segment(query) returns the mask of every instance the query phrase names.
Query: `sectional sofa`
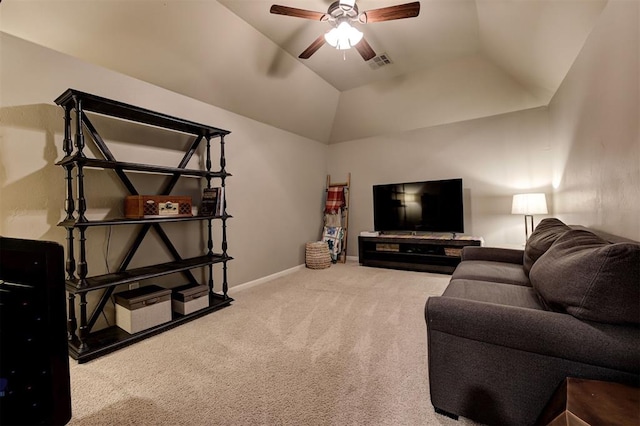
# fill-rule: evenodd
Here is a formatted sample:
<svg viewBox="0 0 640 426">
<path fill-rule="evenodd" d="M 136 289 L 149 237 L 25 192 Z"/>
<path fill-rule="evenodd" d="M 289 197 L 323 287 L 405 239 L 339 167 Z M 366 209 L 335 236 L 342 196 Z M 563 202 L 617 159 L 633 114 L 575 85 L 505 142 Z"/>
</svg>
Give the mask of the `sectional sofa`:
<svg viewBox="0 0 640 426">
<path fill-rule="evenodd" d="M 567 376 L 618 382 L 640 386 L 640 246 L 637 242 L 576 226 L 569 226 L 554 218 L 541 220 L 522 250 L 485 247 L 465 247 L 459 264 L 442 296 L 429 298 L 424 309 L 427 326 L 429 379 L 432 404 L 438 412 L 454 417 L 461 415 L 485 424 L 518 425 L 533 424 L 556 389 Z"/>
</svg>

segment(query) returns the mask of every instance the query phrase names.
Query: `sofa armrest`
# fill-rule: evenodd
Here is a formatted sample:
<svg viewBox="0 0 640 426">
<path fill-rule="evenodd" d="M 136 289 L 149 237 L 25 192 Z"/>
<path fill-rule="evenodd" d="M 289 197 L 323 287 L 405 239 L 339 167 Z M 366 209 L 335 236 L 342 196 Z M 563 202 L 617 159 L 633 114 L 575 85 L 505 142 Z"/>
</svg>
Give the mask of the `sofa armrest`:
<svg viewBox="0 0 640 426">
<path fill-rule="evenodd" d="M 523 260 L 524 250 L 492 247 L 466 246 L 463 249 L 461 257 L 462 260 L 478 260 L 502 262 L 518 264 L 523 265 Z"/>
<path fill-rule="evenodd" d="M 489 303 L 450 297 L 429 297 L 425 307 L 425 316 L 429 333 L 435 331 L 522 351 L 561 358 L 598 366 L 626 371 L 636 374 L 640 373 L 640 354 L 637 349 L 640 345 L 640 328 L 632 326 L 624 326 L 582 321 L 568 314 Z"/>
</svg>

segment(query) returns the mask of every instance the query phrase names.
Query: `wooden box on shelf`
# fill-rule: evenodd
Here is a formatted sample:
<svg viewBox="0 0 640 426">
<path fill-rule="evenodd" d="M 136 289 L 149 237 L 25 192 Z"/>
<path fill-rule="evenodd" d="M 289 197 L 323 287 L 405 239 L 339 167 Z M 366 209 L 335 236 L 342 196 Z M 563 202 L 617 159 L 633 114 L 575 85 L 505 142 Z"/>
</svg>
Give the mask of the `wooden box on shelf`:
<svg viewBox="0 0 640 426">
<path fill-rule="evenodd" d="M 177 217 L 192 216 L 192 204 L 191 197 L 187 196 L 137 195 L 126 196 L 124 204 L 125 217 L 137 219 L 155 217 Z"/>
</svg>

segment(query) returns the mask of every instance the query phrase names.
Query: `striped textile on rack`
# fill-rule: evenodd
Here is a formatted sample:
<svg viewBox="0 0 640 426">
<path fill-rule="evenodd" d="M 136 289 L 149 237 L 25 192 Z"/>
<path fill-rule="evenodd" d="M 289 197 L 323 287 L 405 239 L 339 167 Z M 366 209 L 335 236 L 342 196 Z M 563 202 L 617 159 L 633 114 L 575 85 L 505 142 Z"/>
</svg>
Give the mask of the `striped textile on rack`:
<svg viewBox="0 0 640 426">
<path fill-rule="evenodd" d="M 344 187 L 340 186 L 333 187 L 329 187 L 327 190 L 327 196 L 325 208 L 325 213 L 337 213 L 345 204 Z"/>
</svg>

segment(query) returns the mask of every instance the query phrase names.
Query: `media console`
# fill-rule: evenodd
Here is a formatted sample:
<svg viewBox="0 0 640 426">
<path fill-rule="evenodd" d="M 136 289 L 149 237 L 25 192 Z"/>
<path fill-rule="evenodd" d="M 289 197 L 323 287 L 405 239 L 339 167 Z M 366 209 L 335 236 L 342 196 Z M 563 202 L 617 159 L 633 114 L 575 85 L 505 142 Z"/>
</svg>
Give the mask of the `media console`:
<svg viewBox="0 0 640 426">
<path fill-rule="evenodd" d="M 359 236 L 359 263 L 364 266 L 431 272 L 451 274 L 459 263 L 463 246 L 482 246 L 482 238 L 466 236 L 457 236 L 453 238 L 436 234 L 422 235 L 394 235 L 386 234 L 378 236 Z"/>
</svg>

